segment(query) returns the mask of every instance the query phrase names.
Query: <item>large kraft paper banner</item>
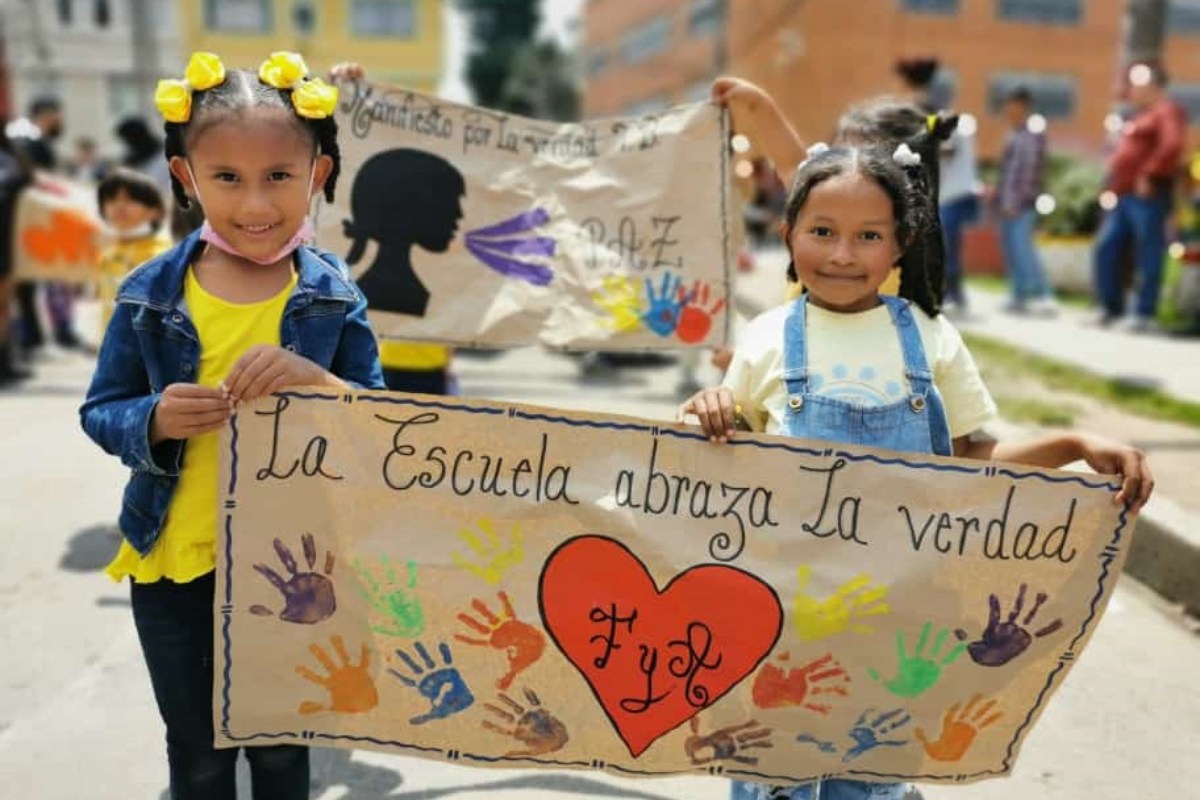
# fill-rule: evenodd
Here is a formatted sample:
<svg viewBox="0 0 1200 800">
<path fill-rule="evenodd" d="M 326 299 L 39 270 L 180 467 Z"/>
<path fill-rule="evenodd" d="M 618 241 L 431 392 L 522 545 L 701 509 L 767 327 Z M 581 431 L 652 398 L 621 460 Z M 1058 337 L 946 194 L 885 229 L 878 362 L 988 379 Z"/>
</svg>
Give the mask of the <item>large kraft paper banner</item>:
<svg viewBox="0 0 1200 800">
<path fill-rule="evenodd" d="M 700 771 L 783 784 L 836 774 L 876 780 L 969 781 L 1009 774 L 1024 739 L 1094 631 L 1125 559 L 1130 527 L 1113 501 L 1115 483 L 1093 476 L 745 434 L 720 447 L 683 426 L 527 407 L 378 392 L 330 394 L 305 388 L 241 406 L 224 441 L 217 599 L 215 721 L 221 746 L 303 742 L 322 746 L 375 748 L 484 766 L 576 768 L 645 776 Z"/>
<path fill-rule="evenodd" d="M 726 341 L 732 240 L 726 119 L 711 103 L 683 106 L 640 117 L 558 124 L 453 103 L 402 88 L 356 81 L 343 84 L 337 117 L 343 162 L 334 204 L 317 207 L 318 244 L 343 256 L 368 300 L 372 325 L 382 338 L 436 341 L 486 347 L 541 344 L 564 349 L 648 350 L 713 345 Z"/>
<path fill-rule="evenodd" d="M 92 283 L 98 279 L 98 258 L 102 242 L 103 224 L 98 214 L 94 187 L 53 176 L 39 175 L 37 181 L 19 194 L 15 215 L 12 248 L 17 277 L 28 280 L 52 280 L 69 283 Z"/>
</svg>

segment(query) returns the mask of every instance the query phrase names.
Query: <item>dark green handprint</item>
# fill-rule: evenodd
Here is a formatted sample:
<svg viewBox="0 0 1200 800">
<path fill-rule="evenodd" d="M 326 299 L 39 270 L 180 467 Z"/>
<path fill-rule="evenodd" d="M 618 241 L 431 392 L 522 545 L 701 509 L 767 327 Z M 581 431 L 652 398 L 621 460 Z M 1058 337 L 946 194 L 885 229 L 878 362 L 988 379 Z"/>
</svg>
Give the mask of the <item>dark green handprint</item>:
<svg viewBox="0 0 1200 800">
<path fill-rule="evenodd" d="M 417 582 L 417 570 L 415 562 L 407 562 L 407 579 L 403 585 L 389 557 L 385 556 L 379 560 L 385 582 L 382 586 L 359 558 L 354 565 L 361 582 L 359 588 L 361 594 L 375 611 L 371 627 L 374 632 L 385 635 L 408 638 L 419 636 L 426 629 L 423 609 L 419 599 L 413 591 Z"/>
<path fill-rule="evenodd" d="M 881 682 L 888 691 L 897 696 L 909 698 L 919 696 L 934 685 L 939 679 L 944 668 L 954 662 L 966 649 L 966 644 L 959 644 L 952 648 L 939 662 L 938 657 L 950 631 L 944 628 L 938 634 L 931 652 L 926 657 L 925 650 L 933 622 L 928 622 L 923 627 L 916 648 L 910 657 L 906 650 L 904 631 L 898 631 L 896 635 L 898 660 L 897 676 L 886 682 L 875 669 L 869 669 L 868 674 L 874 679 Z"/>
</svg>

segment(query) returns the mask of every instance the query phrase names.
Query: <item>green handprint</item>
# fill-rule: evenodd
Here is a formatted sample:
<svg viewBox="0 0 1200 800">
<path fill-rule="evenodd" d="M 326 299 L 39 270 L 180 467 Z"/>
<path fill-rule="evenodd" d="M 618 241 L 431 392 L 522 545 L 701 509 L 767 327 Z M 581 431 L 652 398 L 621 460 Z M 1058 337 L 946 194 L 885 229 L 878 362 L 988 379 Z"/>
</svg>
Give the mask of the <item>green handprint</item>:
<svg viewBox="0 0 1200 800">
<path fill-rule="evenodd" d="M 954 662 L 966 650 L 966 644 L 958 644 L 938 662 L 938 658 L 950 630 L 943 628 L 935 640 L 932 652 L 925 657 L 924 653 L 933 622 L 927 622 L 923 627 L 916 647 L 911 656 L 906 653 L 905 637 L 903 631 L 897 631 L 896 637 L 898 658 L 898 667 L 896 676 L 886 682 L 875 669 L 868 669 L 868 674 L 896 696 L 909 698 L 919 696 L 934 685 L 940 678 L 943 668 Z"/>
<path fill-rule="evenodd" d="M 419 599 L 412 591 L 416 587 L 417 579 L 416 562 L 407 562 L 408 580 L 403 586 L 389 557 L 385 556 L 380 559 L 385 583 L 382 587 L 360 559 L 356 559 L 354 565 L 361 582 L 359 586 L 360 593 L 383 621 L 372 622 L 371 627 L 373 631 L 384 635 L 409 638 L 420 635 L 426 629 L 423 609 Z"/>
</svg>

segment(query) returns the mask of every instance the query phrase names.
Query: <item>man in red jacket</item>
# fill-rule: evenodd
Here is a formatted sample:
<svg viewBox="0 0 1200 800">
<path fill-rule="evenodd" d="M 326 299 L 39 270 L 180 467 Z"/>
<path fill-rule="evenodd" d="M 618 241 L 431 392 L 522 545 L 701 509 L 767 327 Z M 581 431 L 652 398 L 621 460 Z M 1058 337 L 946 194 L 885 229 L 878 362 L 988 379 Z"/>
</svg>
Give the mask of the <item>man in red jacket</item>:
<svg viewBox="0 0 1200 800">
<path fill-rule="evenodd" d="M 1136 115 L 1123 126 L 1118 143 L 1109 163 L 1107 189 L 1116 196 L 1116 205 L 1107 216 L 1099 234 L 1095 251 L 1095 277 L 1097 293 L 1103 307 L 1102 324 L 1109 324 L 1121 318 L 1125 310 L 1119 268 L 1122 253 L 1129 244 L 1133 243 L 1138 283 L 1136 309 L 1124 324 L 1134 331 L 1149 330 L 1156 313 L 1166 247 L 1165 225 L 1171 205 L 1172 189 L 1184 148 L 1187 123 L 1186 112 L 1166 94 L 1167 76 L 1161 66 L 1154 64 L 1133 64 L 1128 71 L 1128 97 Z"/>
</svg>

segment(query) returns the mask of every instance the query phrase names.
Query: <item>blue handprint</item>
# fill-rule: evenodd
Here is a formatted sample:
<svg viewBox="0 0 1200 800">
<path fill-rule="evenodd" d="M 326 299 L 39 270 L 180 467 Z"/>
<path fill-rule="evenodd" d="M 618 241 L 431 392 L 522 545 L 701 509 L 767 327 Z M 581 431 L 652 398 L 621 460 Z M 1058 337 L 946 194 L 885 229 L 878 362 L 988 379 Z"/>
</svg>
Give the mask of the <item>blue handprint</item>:
<svg viewBox="0 0 1200 800">
<path fill-rule="evenodd" d="M 474 703 L 474 697 L 457 669 L 452 666 L 452 656 L 448 643 L 439 643 L 438 648 L 445 666 L 435 669 L 436 665 L 423 644 L 418 642 L 413 647 L 424 664 L 424 668 L 403 650 L 398 649 L 394 652 L 408 666 L 413 678 L 389 667 L 389 672 L 406 685 L 415 689 L 432 703 L 430 710 L 409 720 L 410 724 L 419 725 L 435 719 L 442 719 L 469 708 Z"/>
<path fill-rule="evenodd" d="M 910 723 L 912 718 L 904 709 L 896 709 L 882 714 L 868 723 L 867 718 L 876 709 L 868 709 L 858 719 L 848 733 L 855 743 L 844 755 L 842 762 L 846 763 L 877 747 L 886 746 L 901 746 L 907 743 L 908 739 L 892 740 L 879 738 Z"/>
<path fill-rule="evenodd" d="M 668 337 L 674 332 L 679 322 L 681 312 L 684 306 L 690 303 L 693 295 L 682 291 L 682 279 L 668 272 L 663 275 L 660 291 L 656 293 L 651 278 L 645 278 L 645 285 L 648 307 L 642 317 L 646 327 L 662 337 Z"/>
</svg>

